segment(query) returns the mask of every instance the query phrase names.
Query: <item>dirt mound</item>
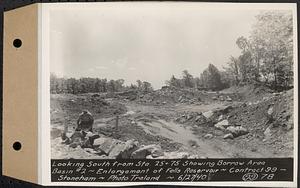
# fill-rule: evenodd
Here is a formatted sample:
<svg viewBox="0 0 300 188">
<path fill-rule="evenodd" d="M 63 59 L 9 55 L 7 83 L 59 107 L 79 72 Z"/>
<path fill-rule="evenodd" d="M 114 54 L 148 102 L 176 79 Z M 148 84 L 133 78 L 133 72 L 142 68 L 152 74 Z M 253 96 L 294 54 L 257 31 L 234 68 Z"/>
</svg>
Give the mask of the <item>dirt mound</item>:
<svg viewBox="0 0 300 188">
<path fill-rule="evenodd" d="M 213 125 L 227 118 L 230 111 L 237 107 L 235 107 L 228 105 L 229 106 L 225 106 L 217 108 L 214 110 L 207 111 L 202 113 L 203 112 L 195 111 L 186 111 L 179 113 L 177 113 L 175 120 L 177 122 L 183 124 L 190 125 L 195 127 L 196 126 L 208 127 Z"/>
<path fill-rule="evenodd" d="M 251 101 L 259 99 L 274 92 L 273 90 L 267 87 L 262 85 L 257 85 L 253 84 L 251 85 L 237 86 L 233 86 L 229 88 L 223 89 L 225 90 L 220 91 L 220 93 L 225 94 L 235 94 L 239 96 L 241 100 L 244 100 Z"/>
<path fill-rule="evenodd" d="M 250 103 L 252 102 L 242 104 L 239 108 L 234 109 L 229 113 L 228 118 L 229 122 L 234 125 L 246 127 L 250 132 L 250 133 L 245 140 L 250 140 L 254 137 L 257 138 L 268 145 L 273 148 L 274 153 L 281 153 L 287 155 L 292 155 L 293 147 L 293 127 L 293 89 L 288 91 L 279 93 L 275 93 L 271 95 L 263 97 L 263 99 L 254 103 Z"/>
<path fill-rule="evenodd" d="M 286 127 L 288 130 L 293 128 L 293 104 L 293 94 L 294 90 L 292 88 L 291 90 L 277 94 L 277 98 L 276 96 L 273 98 L 274 102 L 274 106 L 273 115 L 275 122 L 279 125 L 283 127 Z"/>
<path fill-rule="evenodd" d="M 232 106 L 226 106 L 223 108 L 213 110 L 201 113 L 206 117 L 206 123 L 204 123 L 199 126 L 195 120 L 196 114 L 194 113 L 182 114 L 178 120 L 187 125 L 191 125 L 195 134 L 199 135 L 199 137 L 217 142 L 230 143 L 236 151 L 230 151 L 237 154 L 231 157 L 238 157 L 252 155 L 256 156 L 256 154 L 270 156 L 275 155 L 279 157 L 289 157 L 293 156 L 293 89 L 291 90 L 279 93 L 270 93 L 252 102 L 236 103 Z M 245 153 L 240 153 L 242 151 Z"/>
<path fill-rule="evenodd" d="M 209 120 L 200 112 L 183 112 L 178 114 L 176 119 L 174 120 L 177 122 L 183 124 L 189 124 L 195 126 L 201 126 L 210 122 L 208 122 Z"/>
<path fill-rule="evenodd" d="M 230 102 L 234 101 L 238 101 L 242 100 L 238 93 L 224 93 L 214 92 L 204 91 L 193 88 L 187 88 L 183 89 L 172 87 L 162 87 L 164 88 L 149 93 L 137 95 L 137 101 L 142 104 L 148 104 L 161 105 L 177 103 L 192 104 L 198 105 L 212 103 L 210 102 L 225 101 Z"/>
<path fill-rule="evenodd" d="M 275 127 L 279 127 L 291 129 L 292 127 L 293 121 L 289 121 L 293 119 L 293 89 L 288 91 L 279 93 L 275 93 L 271 95 L 264 97 L 260 100 L 253 102 L 244 103 L 239 106 L 239 108 L 234 109 L 229 115 L 229 119 L 232 123 L 237 124 L 245 124 L 249 126 L 256 127 L 263 125 L 267 126 L 271 124 Z M 253 120 L 255 124 L 251 124 Z"/>
<path fill-rule="evenodd" d="M 71 125 L 75 127 L 78 116 L 84 108 L 92 113 L 95 120 L 94 125 L 94 131 L 98 134 L 123 142 L 134 139 L 139 142 L 138 152 L 133 155 L 140 158 L 154 149 L 148 145 L 158 145 L 164 153 L 163 157 L 173 157 L 172 152 L 182 151 L 173 155 L 178 156 L 187 157 L 186 152 L 200 156 L 213 157 L 269 157 L 273 156 L 280 157 L 293 156 L 293 90 L 277 93 L 262 87 L 246 86 L 235 88 L 236 92 L 231 88 L 218 92 L 201 91 L 194 89 L 180 89 L 167 87 L 148 93 L 128 91 L 106 95 L 99 94 L 69 95 L 51 95 L 51 138 L 55 140 L 63 129 L 63 125 Z M 91 150 L 80 148 L 79 154 L 91 158 Z M 62 152 L 53 154 L 69 156 L 68 154 L 63 154 L 63 150 L 75 153 L 73 149 L 57 149 Z M 147 154 L 146 158 L 155 158 Z M 73 128 L 68 130 L 72 132 Z"/>
</svg>

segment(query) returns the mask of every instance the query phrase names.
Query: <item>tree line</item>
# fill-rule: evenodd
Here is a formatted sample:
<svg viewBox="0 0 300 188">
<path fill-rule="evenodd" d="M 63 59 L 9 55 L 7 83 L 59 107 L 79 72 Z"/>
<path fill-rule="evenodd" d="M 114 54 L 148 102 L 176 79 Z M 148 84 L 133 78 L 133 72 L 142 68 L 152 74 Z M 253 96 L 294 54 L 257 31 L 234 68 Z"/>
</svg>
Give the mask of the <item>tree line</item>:
<svg viewBox="0 0 300 188">
<path fill-rule="evenodd" d="M 50 73 L 50 93 L 54 94 L 65 93 L 77 94 L 88 93 L 112 92 L 118 92 L 125 91 L 131 89 L 132 89 L 143 92 L 149 92 L 153 90 L 152 86 L 149 82 L 145 81 L 138 80 L 137 79 L 136 84 L 132 84 L 129 86 L 124 85 L 124 79 L 111 80 L 105 79 L 84 77 L 79 79 L 71 78 L 63 78 L 57 77 L 54 73 Z"/>
<path fill-rule="evenodd" d="M 173 75 L 166 83 L 171 86 L 178 87 L 200 87 L 213 90 L 218 90 L 235 85 L 256 84 L 260 84 L 279 90 L 293 88 L 293 18 L 291 12 L 277 11 L 266 11 L 268 12 L 263 12 L 256 16 L 256 21 L 252 28 L 251 34 L 248 38 L 241 36 L 236 40 L 236 44 L 241 51 L 240 55 L 236 57 L 230 56 L 226 66 L 220 72 L 213 64 L 209 64 L 208 68 L 203 71 L 200 76 L 195 78 L 186 71 L 183 71 L 182 78 L 176 78 Z"/>
<path fill-rule="evenodd" d="M 173 74 L 170 79 L 166 81 L 166 85 L 179 88 L 194 88 L 212 90 L 220 90 L 225 88 L 229 86 L 228 83 L 222 81 L 222 78 L 224 74 L 224 72 L 220 72 L 213 64 L 209 64 L 208 68 L 207 68 L 201 73 L 199 77 L 194 77 L 186 70 L 185 69 L 182 73 L 182 77 L 180 78 L 176 78 Z"/>
<path fill-rule="evenodd" d="M 244 82 L 249 83 L 262 83 L 275 89 L 279 88 L 286 89 L 292 87 L 293 83 L 293 18 L 291 12 L 269 11 L 260 14 L 256 16 L 256 22 L 253 26 L 250 37 L 248 38 L 242 36 L 237 39 L 236 44 L 241 50 L 241 54 L 237 57 L 231 56 L 229 60 L 228 65 L 225 69 L 228 76 L 227 81 L 237 85 Z"/>
</svg>

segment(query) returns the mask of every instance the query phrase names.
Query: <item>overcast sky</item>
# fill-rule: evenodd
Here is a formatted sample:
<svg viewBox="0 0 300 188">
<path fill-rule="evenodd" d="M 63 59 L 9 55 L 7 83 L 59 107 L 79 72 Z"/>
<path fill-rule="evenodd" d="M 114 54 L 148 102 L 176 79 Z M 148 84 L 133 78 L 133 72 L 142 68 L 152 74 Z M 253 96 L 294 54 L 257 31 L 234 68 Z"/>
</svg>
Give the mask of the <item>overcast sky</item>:
<svg viewBox="0 0 300 188">
<path fill-rule="evenodd" d="M 126 84 L 134 83 L 137 79 L 148 81 L 156 88 L 161 87 L 173 74 L 177 77 L 181 76 L 183 70 L 187 70 L 194 76 L 198 76 L 211 63 L 221 69 L 226 63 L 231 55 L 237 56 L 240 52 L 235 43 L 239 36 L 248 36 L 258 10 L 230 8 L 224 8 L 216 6 L 204 7 L 202 3 L 181 4 L 175 3 L 140 3 L 120 4 L 116 3 L 104 4 L 100 3 L 100 7 L 94 4 L 86 5 L 83 9 L 78 6 L 72 8 L 72 4 L 64 8 L 50 10 L 50 61 L 51 71 L 60 76 L 80 78 L 81 77 L 95 77 L 113 79 L 125 78 Z"/>
</svg>

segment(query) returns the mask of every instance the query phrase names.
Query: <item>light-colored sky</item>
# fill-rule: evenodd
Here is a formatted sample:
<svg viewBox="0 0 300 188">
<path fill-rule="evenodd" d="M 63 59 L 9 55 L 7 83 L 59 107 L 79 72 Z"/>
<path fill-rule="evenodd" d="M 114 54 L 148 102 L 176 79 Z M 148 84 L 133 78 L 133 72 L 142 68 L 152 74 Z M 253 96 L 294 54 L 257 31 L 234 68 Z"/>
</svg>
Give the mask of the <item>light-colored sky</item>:
<svg viewBox="0 0 300 188">
<path fill-rule="evenodd" d="M 60 76 L 80 78 L 81 77 L 95 77 L 113 79 L 125 78 L 126 84 L 134 83 L 137 79 L 149 81 L 156 88 L 161 87 L 173 74 L 177 77 L 181 76 L 183 70 L 187 70 L 194 76 L 198 76 L 211 62 L 221 69 L 226 63 L 231 55 L 235 56 L 241 53 L 235 43 L 238 36 L 248 36 L 254 21 L 254 16 L 260 12 L 256 10 L 237 8 L 221 8 L 216 5 L 204 8 L 201 3 L 186 4 L 170 3 L 146 3 L 133 3 L 122 5 L 112 3 L 107 5 L 103 4 L 99 6 L 87 5 L 83 8 L 78 7 L 74 8 L 70 5 L 50 11 L 50 62 L 51 71 Z"/>
</svg>

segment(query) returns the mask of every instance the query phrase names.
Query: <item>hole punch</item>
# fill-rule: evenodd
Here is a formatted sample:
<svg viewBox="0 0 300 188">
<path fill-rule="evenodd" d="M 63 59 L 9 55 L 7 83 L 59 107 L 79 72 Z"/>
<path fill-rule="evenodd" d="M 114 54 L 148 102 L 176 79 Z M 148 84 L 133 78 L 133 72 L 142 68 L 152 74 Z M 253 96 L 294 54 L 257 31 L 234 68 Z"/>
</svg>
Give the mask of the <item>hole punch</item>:
<svg viewBox="0 0 300 188">
<path fill-rule="evenodd" d="M 20 48 L 22 45 L 22 41 L 19 39 L 15 39 L 13 42 L 13 46 L 16 48 Z"/>
<path fill-rule="evenodd" d="M 14 150 L 19 151 L 20 150 L 22 146 L 20 142 L 16 141 L 18 142 L 14 142 L 13 147 Z"/>
</svg>

